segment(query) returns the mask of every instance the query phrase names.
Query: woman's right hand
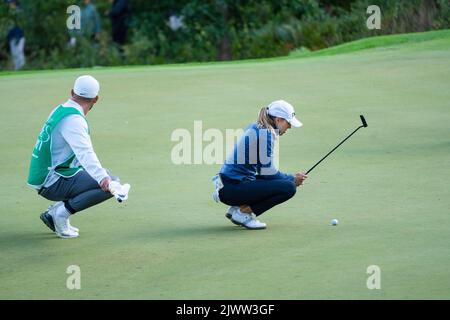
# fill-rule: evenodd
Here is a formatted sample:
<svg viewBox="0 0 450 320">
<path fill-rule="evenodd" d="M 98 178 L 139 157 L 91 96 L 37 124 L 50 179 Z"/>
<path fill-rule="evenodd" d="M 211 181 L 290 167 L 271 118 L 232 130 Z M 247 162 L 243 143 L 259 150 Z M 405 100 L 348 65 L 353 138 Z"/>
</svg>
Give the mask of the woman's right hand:
<svg viewBox="0 0 450 320">
<path fill-rule="evenodd" d="M 298 187 L 303 184 L 304 180 L 308 177 L 307 176 L 305 172 L 300 172 L 302 173 L 296 173 L 294 177 L 294 182 L 297 187 Z"/>
<path fill-rule="evenodd" d="M 109 187 L 109 183 L 111 182 L 111 178 L 109 176 L 102 179 L 102 180 L 99 185 L 100 185 L 101 189 L 105 192 L 110 192 Z"/>
</svg>

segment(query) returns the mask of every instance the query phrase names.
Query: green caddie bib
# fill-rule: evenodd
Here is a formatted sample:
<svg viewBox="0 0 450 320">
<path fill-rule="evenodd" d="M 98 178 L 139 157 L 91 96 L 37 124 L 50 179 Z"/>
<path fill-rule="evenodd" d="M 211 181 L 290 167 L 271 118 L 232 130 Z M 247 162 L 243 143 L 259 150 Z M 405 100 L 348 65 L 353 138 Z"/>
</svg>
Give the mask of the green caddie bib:
<svg viewBox="0 0 450 320">
<path fill-rule="evenodd" d="M 75 157 L 74 152 L 64 161 L 57 164 L 53 164 L 52 157 L 52 133 L 57 124 L 65 117 L 72 114 L 77 114 L 82 116 L 86 120 L 83 114 L 75 108 L 71 107 L 64 107 L 60 104 L 52 113 L 43 126 L 33 150 L 29 169 L 28 184 L 33 187 L 39 189 L 44 185 L 51 171 L 53 171 L 63 177 L 69 177 L 73 176 L 83 169 L 81 166 L 76 167 L 72 167 L 71 164 Z"/>
</svg>

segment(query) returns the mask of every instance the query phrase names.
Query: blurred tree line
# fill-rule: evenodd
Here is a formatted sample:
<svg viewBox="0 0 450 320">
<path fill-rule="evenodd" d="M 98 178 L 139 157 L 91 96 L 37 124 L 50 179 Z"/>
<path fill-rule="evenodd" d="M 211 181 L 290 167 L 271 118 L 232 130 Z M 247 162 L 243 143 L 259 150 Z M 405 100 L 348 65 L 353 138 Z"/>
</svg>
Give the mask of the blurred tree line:
<svg viewBox="0 0 450 320">
<path fill-rule="evenodd" d="M 107 15 L 111 7 L 111 0 L 92 1 L 100 16 L 102 28 L 97 39 L 79 37 L 76 46 L 69 46 L 70 35 L 66 27 L 67 7 L 74 4 L 83 7 L 83 1 L 65 0 L 20 0 L 20 13 L 13 13 L 5 0 L 0 0 L 0 36 L 2 40 L 0 48 L 0 69 L 12 69 L 7 38 L 8 31 L 16 23 L 24 30 L 26 40 L 25 53 L 27 60 L 26 69 L 41 69 L 120 65 L 177 63 L 182 62 L 228 60 L 282 56 L 297 48 L 316 50 L 369 36 L 450 28 L 450 0 L 350 0 L 346 1 L 330 0 L 165 0 L 160 1 L 140 0 L 129 0 L 129 10 L 127 39 L 124 45 L 115 44 L 111 38 L 111 22 Z M 367 30 L 367 6 L 377 4 L 381 9 L 382 19 L 381 30 Z"/>
</svg>

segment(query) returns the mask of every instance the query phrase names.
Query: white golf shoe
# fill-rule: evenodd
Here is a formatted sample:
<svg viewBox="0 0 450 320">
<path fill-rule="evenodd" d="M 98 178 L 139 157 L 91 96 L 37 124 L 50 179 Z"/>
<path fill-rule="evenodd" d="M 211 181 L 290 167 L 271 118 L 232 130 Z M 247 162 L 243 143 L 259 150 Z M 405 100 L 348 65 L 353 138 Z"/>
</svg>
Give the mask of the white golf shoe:
<svg viewBox="0 0 450 320">
<path fill-rule="evenodd" d="M 266 224 L 259 221 L 255 218 L 253 214 L 249 214 L 243 213 L 238 209 L 232 214 L 231 221 L 234 223 L 242 226 L 250 230 L 255 230 L 266 229 L 267 225 Z"/>
<path fill-rule="evenodd" d="M 240 207 L 234 206 L 230 206 L 225 216 L 232 222 L 237 225 L 241 225 L 237 223 L 232 220 L 232 216 L 235 211 L 240 209 L 238 208 Z"/>
<path fill-rule="evenodd" d="M 47 211 L 50 212 L 53 208 L 57 208 L 62 205 L 64 204 L 62 203 L 64 202 L 60 201 L 55 203 L 54 204 L 49 206 Z M 69 219 L 67 219 L 68 226 L 70 230 L 76 233 L 79 233 L 79 229 L 71 225 Z M 56 233 L 56 230 L 55 231 Z"/>
<path fill-rule="evenodd" d="M 232 215 L 235 211 L 239 209 L 239 207 L 237 206 L 230 206 L 227 211 L 226 216 L 229 219 L 231 219 Z"/>
<path fill-rule="evenodd" d="M 76 233 L 79 233 L 79 229 L 71 225 L 69 219 L 67 219 L 67 223 L 70 230 Z"/>
<path fill-rule="evenodd" d="M 68 217 L 69 213 L 65 207 L 66 206 L 57 205 L 59 206 L 54 206 L 50 211 L 49 209 L 49 214 L 52 216 L 55 228 L 55 232 L 59 237 L 64 238 L 74 238 L 79 236 L 78 232 L 75 231 L 70 229 L 69 226 L 70 226 Z"/>
</svg>

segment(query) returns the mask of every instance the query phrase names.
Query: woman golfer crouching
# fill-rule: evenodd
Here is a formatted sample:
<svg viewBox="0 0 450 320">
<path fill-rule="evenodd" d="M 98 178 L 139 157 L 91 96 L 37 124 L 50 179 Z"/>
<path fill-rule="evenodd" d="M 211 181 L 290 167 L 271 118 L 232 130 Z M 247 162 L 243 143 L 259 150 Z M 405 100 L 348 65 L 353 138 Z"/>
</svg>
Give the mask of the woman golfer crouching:
<svg viewBox="0 0 450 320">
<path fill-rule="evenodd" d="M 294 108 L 287 101 L 279 100 L 271 103 L 268 107 L 264 107 L 260 110 L 257 122 L 250 125 L 245 129 L 244 133 L 234 147 L 233 153 L 229 155 L 219 173 L 213 179 L 216 189 L 213 195 L 214 199 L 230 206 L 226 215 L 234 224 L 243 226 L 248 229 L 266 229 L 266 224 L 257 220 L 256 217 L 278 204 L 282 203 L 294 196 L 297 187 L 301 185 L 307 177 L 305 173 L 299 173 L 292 175 L 281 172 L 274 167 L 274 143 L 277 138 L 282 135 L 291 127 L 301 127 L 302 123 L 296 118 Z"/>
</svg>

